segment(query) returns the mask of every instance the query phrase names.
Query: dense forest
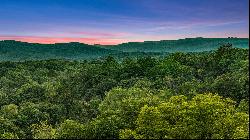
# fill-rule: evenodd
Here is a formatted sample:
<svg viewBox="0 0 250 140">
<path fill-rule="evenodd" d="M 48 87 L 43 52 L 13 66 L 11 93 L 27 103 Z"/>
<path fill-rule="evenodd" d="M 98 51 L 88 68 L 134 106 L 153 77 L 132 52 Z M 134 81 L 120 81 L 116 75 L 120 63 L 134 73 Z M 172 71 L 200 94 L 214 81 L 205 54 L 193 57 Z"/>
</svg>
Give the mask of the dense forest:
<svg viewBox="0 0 250 140">
<path fill-rule="evenodd" d="M 41 139 L 94 139 L 121 138 L 142 139 L 146 138 L 203 139 L 216 139 L 249 138 L 249 56 L 248 49 L 236 48 L 229 44 L 225 44 L 215 50 L 204 52 L 181 52 L 171 53 L 162 57 L 127 57 L 119 61 L 110 55 L 101 59 L 77 61 L 73 60 L 55 59 L 17 62 L 5 61 L 0 62 L 0 139 L 18 138 L 22 139 L 26 138 Z"/>
<path fill-rule="evenodd" d="M 136 42 L 132 42 L 115 45 L 111 46 L 95 45 L 90 45 L 82 43 L 75 42 L 67 43 L 43 44 L 22 42 L 19 41 L 9 40 L 0 41 L 0 61 L 13 61 L 36 60 L 63 59 L 70 60 L 87 60 L 102 59 L 108 56 L 111 56 L 120 61 L 121 60 L 127 57 L 134 58 L 147 56 L 155 58 L 160 58 L 174 52 L 198 52 L 209 51 L 218 49 L 221 44 L 228 43 L 232 44 L 236 48 L 242 48 L 247 49 L 249 45 L 249 38 L 185 38 L 187 39 L 172 40 L 154 41 Z"/>
</svg>

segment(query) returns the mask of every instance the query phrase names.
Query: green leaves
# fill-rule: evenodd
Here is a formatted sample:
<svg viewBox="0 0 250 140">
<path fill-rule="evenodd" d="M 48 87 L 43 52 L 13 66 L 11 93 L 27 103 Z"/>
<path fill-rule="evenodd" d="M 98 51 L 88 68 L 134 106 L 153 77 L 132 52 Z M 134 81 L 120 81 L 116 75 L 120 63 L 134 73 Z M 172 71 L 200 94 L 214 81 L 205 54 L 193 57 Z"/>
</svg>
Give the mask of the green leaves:
<svg viewBox="0 0 250 140">
<path fill-rule="evenodd" d="M 84 137 L 84 125 L 80 124 L 80 123 L 73 120 L 68 120 L 68 119 L 66 120 L 62 123 L 60 125 L 57 129 L 56 132 L 55 137 L 61 139 L 75 139 L 86 138 L 88 137 Z"/>
<path fill-rule="evenodd" d="M 135 139 L 150 138 L 168 139 L 172 138 L 177 139 L 205 139 L 248 138 L 249 112 L 248 98 L 249 96 L 249 67 L 248 54 L 247 50 L 233 48 L 229 46 L 223 46 L 216 51 L 196 53 L 184 53 L 180 52 L 169 55 L 164 58 L 157 58 L 143 57 L 133 58 L 129 57 L 121 61 L 118 61 L 112 57 L 90 61 L 72 61 L 58 60 L 36 61 L 14 62 L 0 62 L 0 138 L 46 138 L 50 139 L 59 138 L 65 139 L 116 138 L 131 138 Z M 78 45 L 73 43 L 73 46 Z"/>
<path fill-rule="evenodd" d="M 173 96 L 167 101 L 156 106 L 146 106 L 142 107 L 136 122 L 136 126 L 134 130 L 128 130 L 126 129 L 120 132 L 120 137 L 123 138 L 133 137 L 134 138 L 150 138 L 156 139 L 163 138 L 186 139 L 205 139 L 222 138 L 226 139 L 235 138 L 247 138 L 249 131 L 248 132 L 249 118 L 248 120 L 249 115 L 241 112 L 237 112 L 233 101 L 229 99 L 223 99 L 217 95 L 207 94 L 203 95 L 197 95 L 189 101 L 183 96 Z"/>
<path fill-rule="evenodd" d="M 35 124 L 31 125 L 31 130 L 32 128 L 31 132 L 32 130 L 33 139 L 54 139 L 55 137 L 55 129 L 52 128 L 52 126 L 47 124 L 47 121 L 43 121 L 45 122 L 41 122 L 40 124 Z"/>
</svg>

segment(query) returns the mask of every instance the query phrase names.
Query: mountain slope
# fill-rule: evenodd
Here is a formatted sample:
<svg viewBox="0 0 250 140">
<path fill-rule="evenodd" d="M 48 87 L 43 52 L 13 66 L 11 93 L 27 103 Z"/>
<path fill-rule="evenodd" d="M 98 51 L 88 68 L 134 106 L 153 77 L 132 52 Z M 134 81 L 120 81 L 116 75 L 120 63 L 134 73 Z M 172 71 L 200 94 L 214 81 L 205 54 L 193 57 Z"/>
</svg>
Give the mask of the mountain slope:
<svg viewBox="0 0 250 140">
<path fill-rule="evenodd" d="M 227 43 L 233 44 L 233 47 L 240 48 L 249 48 L 249 38 L 186 38 L 188 39 L 170 40 L 156 41 L 134 42 L 125 43 L 117 45 L 108 46 L 102 45 L 90 45 L 76 42 L 66 43 L 47 44 L 29 43 L 17 41 L 9 40 L 4 41 L 0 41 L 0 61 L 13 61 L 34 60 L 57 59 L 62 59 L 77 60 L 102 58 L 110 55 L 116 58 L 121 59 L 125 57 L 141 57 L 146 56 L 161 57 L 166 55 L 169 53 L 180 51 L 181 52 L 196 52 L 209 51 L 214 50 L 220 47 L 220 44 Z"/>
<path fill-rule="evenodd" d="M 125 52 L 175 52 L 179 51 L 184 52 L 197 52 L 214 50 L 218 48 L 219 48 L 220 44 L 226 43 L 230 43 L 233 44 L 233 47 L 240 48 L 249 48 L 249 39 L 247 38 L 185 38 L 187 39 L 171 40 L 153 41 L 137 42 L 133 42 L 125 43 L 117 45 L 109 46 L 103 46 L 101 47 L 108 48 L 113 50 L 117 50 Z"/>
<path fill-rule="evenodd" d="M 24 42 L 14 41 L 8 40 L 10 41 L 0 41 L 0 60 L 23 60 L 44 59 L 75 59 L 73 60 L 88 59 L 95 58 L 107 55 L 110 54 L 117 53 L 120 51 L 111 50 L 94 46 L 81 43 L 66 43 L 46 44 L 28 43 Z"/>
</svg>

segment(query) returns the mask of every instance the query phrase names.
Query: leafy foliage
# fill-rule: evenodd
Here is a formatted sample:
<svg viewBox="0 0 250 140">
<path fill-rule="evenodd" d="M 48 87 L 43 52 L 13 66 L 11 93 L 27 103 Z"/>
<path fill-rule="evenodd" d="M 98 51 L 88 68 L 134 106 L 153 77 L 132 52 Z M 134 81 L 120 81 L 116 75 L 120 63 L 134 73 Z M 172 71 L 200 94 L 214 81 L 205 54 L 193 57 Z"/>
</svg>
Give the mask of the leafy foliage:
<svg viewBox="0 0 250 140">
<path fill-rule="evenodd" d="M 0 139 L 21 138 L 40 139 L 44 138 L 51 139 L 93 139 L 134 138 L 138 139 L 145 138 L 203 139 L 214 139 L 221 138 L 225 139 L 242 138 L 248 138 L 249 132 L 249 98 L 249 52 L 245 49 L 233 48 L 231 44 L 225 44 L 215 51 L 190 53 L 178 52 L 167 55 L 163 58 L 145 56 L 136 58 L 130 57 L 120 60 L 110 56 L 101 59 L 78 61 L 71 61 L 55 59 L 17 62 L 6 61 L 0 62 Z M 76 51 L 80 44 L 74 44 Z"/>
</svg>

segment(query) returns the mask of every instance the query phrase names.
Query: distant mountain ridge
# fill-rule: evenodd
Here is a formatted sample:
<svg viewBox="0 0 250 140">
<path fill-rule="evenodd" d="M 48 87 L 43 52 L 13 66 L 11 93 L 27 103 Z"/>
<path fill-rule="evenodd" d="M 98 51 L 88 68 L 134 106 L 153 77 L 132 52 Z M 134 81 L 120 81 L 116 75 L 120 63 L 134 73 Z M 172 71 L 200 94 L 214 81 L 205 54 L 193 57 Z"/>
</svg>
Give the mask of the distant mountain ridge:
<svg viewBox="0 0 250 140">
<path fill-rule="evenodd" d="M 82 43 L 73 42 L 69 43 L 44 44 L 32 43 L 20 42 L 18 41 L 8 40 L 6 41 L 0 41 L 0 60 L 20 60 L 41 59 L 75 59 L 73 60 L 84 59 L 94 58 L 98 57 L 115 53 L 119 53 L 119 51 L 102 48 Z"/>
<path fill-rule="evenodd" d="M 220 44 L 227 43 L 233 44 L 233 47 L 249 49 L 249 38 L 185 38 L 187 39 L 171 40 L 153 41 L 137 42 L 133 42 L 125 43 L 117 45 L 90 45 L 82 43 L 75 42 L 67 43 L 43 44 L 22 42 L 18 41 L 10 40 L 0 41 L 0 61 L 17 61 L 28 60 L 61 59 L 78 60 L 91 59 L 102 58 L 109 55 L 117 57 L 126 57 L 149 56 L 162 56 L 174 52 L 196 52 L 209 51 L 214 50 L 220 47 Z"/>
<path fill-rule="evenodd" d="M 241 48 L 249 48 L 249 38 L 203 38 L 200 37 L 196 38 L 190 38 L 175 40 L 168 40 L 154 41 L 134 42 L 125 43 L 117 45 L 103 46 L 101 47 L 106 48 L 108 48 L 112 50 L 117 50 L 125 52 L 179 52 L 177 51 L 184 52 L 197 52 L 208 51 L 217 49 L 220 45 L 221 44 L 226 43 L 230 43 L 234 46 L 232 47 Z"/>
</svg>

